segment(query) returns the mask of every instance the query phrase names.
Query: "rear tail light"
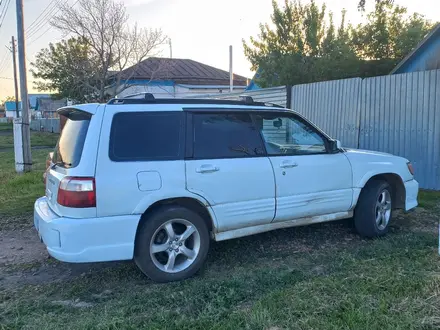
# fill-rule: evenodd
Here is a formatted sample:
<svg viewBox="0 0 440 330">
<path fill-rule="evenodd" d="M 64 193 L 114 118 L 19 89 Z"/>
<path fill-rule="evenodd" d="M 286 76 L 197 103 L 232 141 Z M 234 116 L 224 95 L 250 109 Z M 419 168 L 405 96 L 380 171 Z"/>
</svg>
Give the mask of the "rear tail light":
<svg viewBox="0 0 440 330">
<path fill-rule="evenodd" d="M 409 161 L 407 164 L 408 169 L 412 176 L 413 174 L 414 176 L 415 171 L 414 173 L 414 169 L 411 163 Z"/>
<path fill-rule="evenodd" d="M 58 204 L 63 206 L 75 208 L 81 208 L 96 207 L 96 198 L 95 179 L 87 177 L 65 177 L 60 183 L 58 191 L 58 195 L 57 200 Z"/>
</svg>

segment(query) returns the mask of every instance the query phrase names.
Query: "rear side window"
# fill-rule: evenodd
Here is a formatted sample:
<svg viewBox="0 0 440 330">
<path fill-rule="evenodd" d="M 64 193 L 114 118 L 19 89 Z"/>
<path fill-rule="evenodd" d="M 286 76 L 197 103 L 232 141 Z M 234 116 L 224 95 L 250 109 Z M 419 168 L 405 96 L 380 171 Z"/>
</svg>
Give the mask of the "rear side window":
<svg viewBox="0 0 440 330">
<path fill-rule="evenodd" d="M 136 161 L 159 160 L 170 160 L 183 159 L 183 122 L 184 116 L 183 112 L 128 112 L 126 113 L 117 113 L 113 118 L 110 137 L 110 145 L 109 156 L 112 161 Z"/>
<path fill-rule="evenodd" d="M 65 115 L 68 118 L 63 129 L 53 155 L 52 161 L 60 166 L 67 168 L 75 167 L 79 164 L 88 130 L 92 114 L 79 111 L 73 111 Z"/>
<path fill-rule="evenodd" d="M 194 126 L 194 158 L 198 159 L 221 158 L 253 157 L 265 155 L 263 144 L 258 131 L 255 127 L 249 114 L 243 113 L 212 113 L 203 114 L 195 113 L 193 118 Z"/>
</svg>

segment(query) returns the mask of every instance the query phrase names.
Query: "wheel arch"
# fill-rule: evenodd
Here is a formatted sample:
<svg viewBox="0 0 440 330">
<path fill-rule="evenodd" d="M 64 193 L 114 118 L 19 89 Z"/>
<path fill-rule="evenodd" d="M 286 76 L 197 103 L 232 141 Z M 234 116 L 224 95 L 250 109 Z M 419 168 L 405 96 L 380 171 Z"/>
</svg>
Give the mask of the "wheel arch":
<svg viewBox="0 0 440 330">
<path fill-rule="evenodd" d="M 391 186 L 392 190 L 392 198 L 393 204 L 395 209 L 405 209 L 406 192 L 404 183 L 401 177 L 396 173 L 379 173 L 372 176 L 367 179 L 363 179 L 363 183 L 359 192 L 357 198 L 358 199 L 361 192 L 363 188 L 373 181 L 385 181 Z M 357 199 L 355 203 L 357 204 Z"/>
<path fill-rule="evenodd" d="M 209 205 L 200 200 L 193 197 L 184 196 L 186 197 L 175 197 L 165 198 L 157 201 L 150 205 L 142 214 L 137 227 L 136 232 L 135 241 L 138 237 L 139 229 L 144 222 L 148 220 L 149 216 L 158 210 L 164 207 L 170 207 L 174 206 L 179 207 L 183 207 L 193 211 L 200 215 L 205 221 L 208 227 L 211 236 L 214 231 L 215 231 L 216 227 L 215 217 L 212 210 Z"/>
</svg>

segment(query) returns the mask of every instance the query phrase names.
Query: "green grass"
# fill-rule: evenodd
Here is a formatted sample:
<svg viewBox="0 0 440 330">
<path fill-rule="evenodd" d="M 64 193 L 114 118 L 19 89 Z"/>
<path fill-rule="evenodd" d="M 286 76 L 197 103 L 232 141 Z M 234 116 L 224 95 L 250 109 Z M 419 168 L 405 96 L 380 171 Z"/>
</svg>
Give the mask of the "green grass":
<svg viewBox="0 0 440 330">
<path fill-rule="evenodd" d="M 0 151 L 0 230 L 23 225 L 25 223 L 29 223 L 29 217 L 32 213 L 33 205 L 35 200 L 44 194 L 44 185 L 42 181 L 42 175 L 45 169 L 45 161 L 48 154 L 56 143 L 59 135 L 57 134 L 41 132 L 31 132 L 31 146 L 47 146 L 52 148 L 48 149 L 36 149 L 32 150 L 33 166 L 33 172 L 18 175 L 15 170 L 15 163 L 13 149 L 13 138 L 12 134 L 4 135 L 0 135 L 0 149 L 6 148 L 6 151 Z"/>
<path fill-rule="evenodd" d="M 382 329 L 438 329 L 440 325 L 438 310 L 440 306 L 440 265 L 438 253 L 437 217 L 438 203 L 433 209 L 396 216 L 388 236 L 374 240 L 365 240 L 354 234 L 351 224 L 346 221 L 280 230 L 259 235 L 213 244 L 204 271 L 194 278 L 179 283 L 155 284 L 144 277 L 131 262 L 111 263 L 100 267 L 94 264 L 89 272 L 60 283 L 29 284 L 0 291 L 0 329 L 173 329 Z M 22 275 L 38 265 L 32 264 L 13 270 Z M 433 199 L 429 192 L 422 195 L 422 202 Z M 78 306 L 85 303 L 87 307 L 62 306 L 59 301 Z M 58 262 L 51 261 L 47 267 L 61 266 Z"/>
<path fill-rule="evenodd" d="M 440 204 L 440 191 L 432 191 L 422 190 L 420 191 L 419 192 L 419 206 L 425 208 L 431 209 L 434 208 Z"/>
<path fill-rule="evenodd" d="M 21 221 L 31 214 L 33 208 L 33 204 L 36 199 L 44 194 L 44 185 L 42 179 L 42 175 L 45 169 L 45 162 L 47 155 L 52 149 L 32 150 L 33 164 L 33 171 L 19 175 L 15 170 L 14 152 L 10 151 L 0 152 L 0 230 L 8 228 L 11 226 L 21 225 Z"/>
<path fill-rule="evenodd" d="M 46 146 L 50 147 L 55 146 L 59 136 L 59 134 L 44 132 L 37 132 L 31 131 L 31 146 L 35 147 L 36 146 Z M 5 148 L 13 148 L 14 145 L 12 132 L 11 130 L 11 134 L 5 135 L 0 135 L 0 149 Z"/>
<path fill-rule="evenodd" d="M 13 130 L 13 126 L 12 123 L 0 123 L 0 131 L 11 130 L 11 131 Z"/>
<path fill-rule="evenodd" d="M 178 283 L 156 285 L 142 276 L 132 263 L 115 263 L 66 282 L 24 286 L 15 290 L 7 290 L 0 295 L 0 324 L 9 329 L 222 329 L 433 329 L 439 327 L 438 308 L 440 304 L 440 265 L 437 252 L 437 237 L 435 233 L 417 232 L 408 227 L 395 226 L 387 238 L 373 240 L 363 240 L 352 234 L 351 228 L 342 222 L 290 229 L 214 244 L 203 273 L 192 279 Z M 58 301 L 92 304 L 88 307 L 59 306 Z"/>
<path fill-rule="evenodd" d="M 31 145 L 34 146 L 45 146 L 54 147 L 56 144 L 58 140 L 59 136 L 60 135 L 55 133 L 41 132 L 31 132 Z"/>
</svg>

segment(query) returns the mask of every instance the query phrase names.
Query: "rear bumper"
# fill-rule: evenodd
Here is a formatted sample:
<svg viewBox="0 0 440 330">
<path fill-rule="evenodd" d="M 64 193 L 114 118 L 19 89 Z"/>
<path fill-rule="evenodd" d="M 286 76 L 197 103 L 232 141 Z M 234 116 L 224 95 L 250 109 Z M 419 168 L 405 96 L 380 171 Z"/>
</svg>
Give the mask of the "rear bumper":
<svg viewBox="0 0 440 330">
<path fill-rule="evenodd" d="M 415 180 L 411 180 L 404 183 L 405 188 L 406 192 L 405 209 L 407 211 L 408 211 L 416 207 L 417 207 L 418 203 L 417 198 L 418 197 L 419 185 L 417 181 Z"/>
<path fill-rule="evenodd" d="M 35 202 L 34 209 L 34 225 L 39 234 L 41 240 L 45 244 L 50 255 L 61 261 L 77 263 L 84 262 L 114 261 L 117 260 L 128 260 L 133 258 L 135 236 L 140 215 L 133 215 L 108 217 L 94 218 L 82 218 L 80 219 L 61 217 L 52 211 L 48 205 L 46 197 L 42 197 Z"/>
</svg>

